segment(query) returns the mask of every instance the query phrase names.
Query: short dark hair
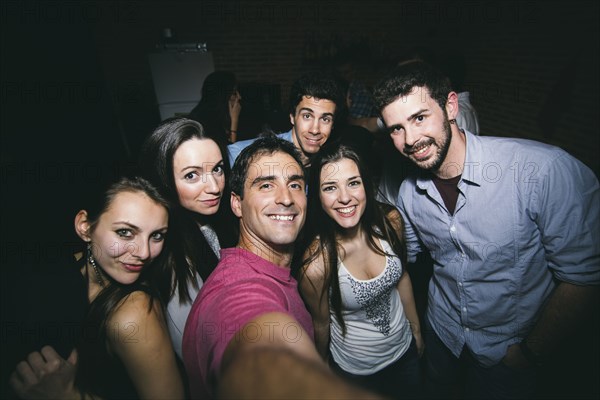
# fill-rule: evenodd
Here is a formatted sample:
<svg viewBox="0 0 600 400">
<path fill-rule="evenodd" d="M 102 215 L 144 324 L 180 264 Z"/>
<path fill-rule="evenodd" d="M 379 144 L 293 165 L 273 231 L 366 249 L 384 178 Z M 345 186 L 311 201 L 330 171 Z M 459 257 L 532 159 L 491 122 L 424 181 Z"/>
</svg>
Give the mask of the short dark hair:
<svg viewBox="0 0 600 400">
<path fill-rule="evenodd" d="M 249 167 L 257 158 L 266 155 L 270 155 L 276 152 L 282 152 L 291 156 L 298 164 L 304 174 L 304 167 L 299 152 L 293 143 L 279 138 L 271 134 L 270 136 L 260 137 L 242 151 L 236 159 L 231 172 L 231 182 L 230 186 L 232 192 L 243 198 L 244 192 L 244 183 L 247 178 Z"/>
<path fill-rule="evenodd" d="M 396 67 L 377 84 L 374 89 L 374 98 L 377 109 L 381 112 L 381 110 L 402 96 L 408 95 L 416 87 L 422 87 L 427 89 L 431 97 L 444 109 L 449 94 L 452 90 L 450 80 L 440 71 L 429 64 L 421 61 L 412 61 Z"/>
<path fill-rule="evenodd" d="M 329 100 L 336 104 L 336 110 L 344 104 L 344 99 L 337 82 L 333 76 L 324 72 L 313 72 L 302 76 L 294 82 L 290 90 L 289 103 L 289 107 L 290 114 L 295 115 L 296 108 L 302 100 L 304 96 L 320 99 Z"/>
</svg>

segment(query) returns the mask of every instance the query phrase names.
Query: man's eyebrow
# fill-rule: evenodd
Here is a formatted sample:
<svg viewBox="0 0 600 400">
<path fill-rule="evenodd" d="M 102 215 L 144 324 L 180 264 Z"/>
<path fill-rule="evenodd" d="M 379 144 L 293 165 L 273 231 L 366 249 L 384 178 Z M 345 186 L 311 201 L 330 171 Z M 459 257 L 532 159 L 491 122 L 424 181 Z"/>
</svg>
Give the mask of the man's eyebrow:
<svg viewBox="0 0 600 400">
<path fill-rule="evenodd" d="M 303 111 L 309 112 L 314 114 L 316 112 L 312 109 L 307 107 L 303 107 L 298 110 L 299 113 Z M 322 114 L 321 113 L 321 117 L 326 116 L 334 116 L 334 113 L 330 112 L 326 112 Z"/>
<path fill-rule="evenodd" d="M 254 179 L 251 184 L 251 186 L 253 186 L 259 183 L 267 181 L 273 181 L 275 180 L 275 176 L 273 175 L 270 175 L 266 176 L 259 176 Z"/>
<path fill-rule="evenodd" d="M 413 120 L 420 115 L 425 112 L 429 110 L 427 109 L 421 109 L 419 110 L 408 117 L 408 121 L 412 121 Z"/>
<path fill-rule="evenodd" d="M 305 181 L 305 179 L 304 175 L 300 174 L 296 174 L 288 176 L 287 180 L 289 181 L 293 181 L 298 180 Z"/>
<path fill-rule="evenodd" d="M 407 119 L 409 122 L 414 120 L 419 116 L 425 112 L 429 111 L 430 110 L 423 108 L 410 115 Z M 402 128 L 404 127 L 402 123 L 397 123 L 386 127 L 387 131 L 390 132 L 398 128 Z"/>
</svg>

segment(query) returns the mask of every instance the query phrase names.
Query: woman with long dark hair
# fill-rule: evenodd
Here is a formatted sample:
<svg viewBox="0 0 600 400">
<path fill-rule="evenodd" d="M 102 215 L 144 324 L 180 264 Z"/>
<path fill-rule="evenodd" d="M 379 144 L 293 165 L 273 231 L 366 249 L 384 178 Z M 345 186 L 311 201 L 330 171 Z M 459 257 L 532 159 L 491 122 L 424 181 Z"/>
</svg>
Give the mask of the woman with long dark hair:
<svg viewBox="0 0 600 400">
<path fill-rule="evenodd" d="M 307 235 L 307 249 L 299 272 L 300 290 L 313 318 L 316 346 L 323 358 L 328 359 L 334 370 L 371 390 L 393 398 L 416 396 L 418 389 L 418 358 L 424 348 L 409 275 L 404 269 L 406 258 L 402 218 L 394 207 L 376 201 L 370 174 L 355 150 L 345 145 L 323 148 L 313 162 L 309 187 L 309 219 Z"/>
<path fill-rule="evenodd" d="M 229 191 L 225 181 L 230 172 L 226 151 L 213 137 L 208 135 L 201 124 L 188 118 L 172 118 L 162 122 L 147 139 L 142 147 L 140 165 L 142 172 L 159 190 L 171 205 L 171 215 L 169 228 L 168 251 L 163 254 L 161 266 L 150 279 L 152 286 L 157 288 L 167 306 L 167 320 L 174 348 L 180 358 L 183 332 L 188 314 L 199 289 L 217 264 L 221 247 L 233 247 L 237 240 L 234 217 L 229 204 Z"/>
<path fill-rule="evenodd" d="M 85 250 L 75 255 L 74 261 L 79 279 L 69 280 L 69 287 L 55 287 L 54 290 L 85 291 L 81 301 L 89 303 L 76 349 L 65 360 L 50 346 L 43 347 L 40 351 L 32 353 L 18 365 L 11 378 L 11 384 L 16 393 L 23 398 L 184 398 L 184 388 L 170 340 L 160 299 L 139 277 L 153 267 L 152 263 L 162 251 L 168 227 L 168 204 L 147 180 L 139 178 L 123 178 L 80 210 L 75 217 L 75 231 L 86 245 Z"/>
</svg>

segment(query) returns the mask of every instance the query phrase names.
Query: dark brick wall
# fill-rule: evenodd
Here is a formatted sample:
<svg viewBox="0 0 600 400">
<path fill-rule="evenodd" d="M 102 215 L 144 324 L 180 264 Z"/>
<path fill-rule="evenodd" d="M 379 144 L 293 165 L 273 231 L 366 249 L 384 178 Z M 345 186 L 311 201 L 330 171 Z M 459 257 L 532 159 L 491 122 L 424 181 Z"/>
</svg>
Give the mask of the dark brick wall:
<svg viewBox="0 0 600 400">
<path fill-rule="evenodd" d="M 598 73 L 598 6 L 589 1 L 502 1 L 488 2 L 466 1 L 304 1 L 194 1 L 103 3 L 101 16 L 94 21 L 96 44 L 108 82 L 132 103 L 123 107 L 144 116 L 153 106 L 152 89 L 146 54 L 153 49 L 163 27 L 171 27 L 179 40 L 206 42 L 214 57 L 216 68 L 233 70 L 243 82 L 280 83 L 284 103 L 291 83 L 301 73 L 320 66 L 342 48 L 353 48 L 359 55 L 358 77 L 370 84 L 375 83 L 390 64 L 413 46 L 427 46 L 439 54 L 458 50 L 464 53 L 469 69 L 466 85 L 479 112 L 482 134 L 532 138 L 561 146 L 599 172 Z"/>
</svg>

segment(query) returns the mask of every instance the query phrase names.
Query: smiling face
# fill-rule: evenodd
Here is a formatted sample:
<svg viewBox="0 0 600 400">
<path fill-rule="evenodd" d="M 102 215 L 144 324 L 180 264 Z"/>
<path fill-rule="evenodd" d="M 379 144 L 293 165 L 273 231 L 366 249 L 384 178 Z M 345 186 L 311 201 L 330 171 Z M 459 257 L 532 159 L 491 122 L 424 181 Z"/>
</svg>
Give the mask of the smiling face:
<svg viewBox="0 0 600 400">
<path fill-rule="evenodd" d="M 290 121 L 293 126 L 293 141 L 296 147 L 301 150 L 305 165 L 308 161 L 308 157 L 317 153 L 329 138 L 333 125 L 336 105 L 333 101 L 324 99 L 319 99 L 312 97 L 304 96 L 297 106 L 294 115 L 290 115 Z"/>
<path fill-rule="evenodd" d="M 447 157 L 451 142 L 452 132 L 448 117 L 447 110 L 442 109 L 436 101 L 430 97 L 428 90 L 424 88 L 414 88 L 409 95 L 397 99 L 382 109 L 382 116 L 386 125 L 390 131 L 391 137 L 396 148 L 420 168 L 426 170 L 430 170 L 435 173 L 441 169 Z"/>
<path fill-rule="evenodd" d="M 181 206 L 188 210 L 205 216 L 214 214 L 218 211 L 225 183 L 224 168 L 222 154 L 217 144 L 211 139 L 203 139 L 193 138 L 182 143 L 175 152 L 173 158 L 173 174 L 179 200 Z"/>
<path fill-rule="evenodd" d="M 103 272 L 117 282 L 123 284 L 132 284 L 138 279 L 143 268 L 159 255 L 163 247 L 168 221 L 168 213 L 164 206 L 157 203 L 141 192 L 122 191 L 116 195 L 105 212 L 101 215 L 93 226 L 88 219 L 86 211 L 80 211 L 77 215 L 75 221 L 77 232 L 86 242 L 91 242 L 92 253 L 97 265 Z M 94 283 L 96 278 L 90 277 Z"/>
<path fill-rule="evenodd" d="M 236 194 L 232 194 L 231 203 L 234 214 L 240 218 L 240 246 L 245 248 L 258 255 L 275 251 L 280 252 L 286 252 L 296 239 L 305 221 L 306 209 L 306 201 L 304 175 L 300 166 L 289 154 L 279 151 L 270 154 L 259 156 L 250 163 L 244 185 L 244 195 L 243 199 Z"/>
<path fill-rule="evenodd" d="M 343 157 L 343 159 L 333 162 L 324 165 L 321 171 L 320 180 L 319 194 L 321 205 L 325 213 L 337 223 L 342 229 L 352 229 L 358 227 L 361 219 L 365 211 L 367 202 L 365 189 L 359 169 L 356 163 L 352 160 Z"/>
</svg>

